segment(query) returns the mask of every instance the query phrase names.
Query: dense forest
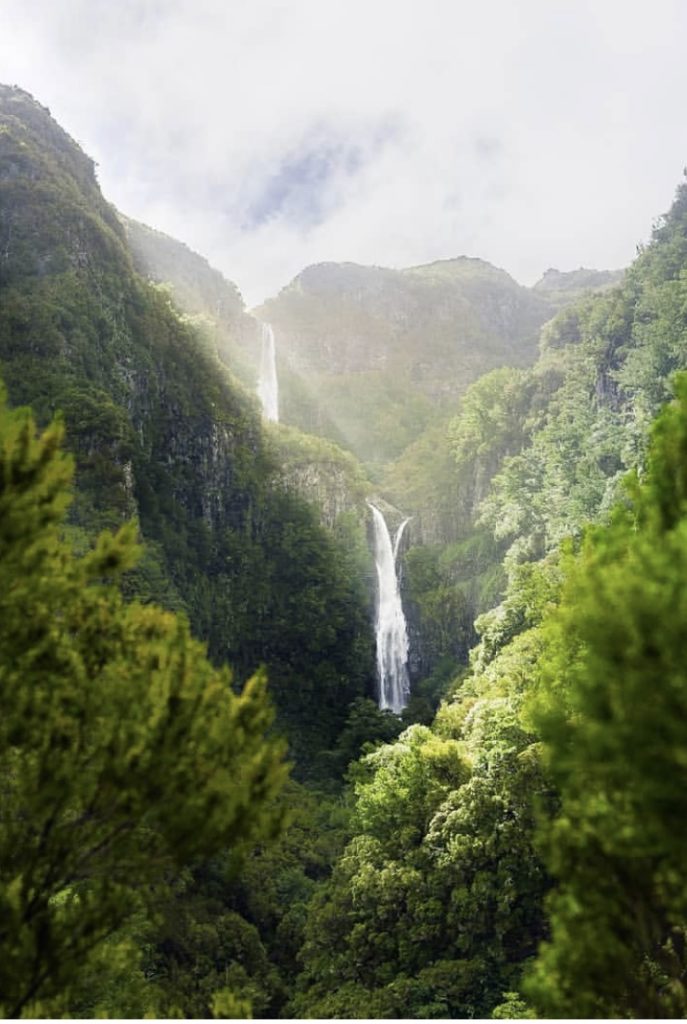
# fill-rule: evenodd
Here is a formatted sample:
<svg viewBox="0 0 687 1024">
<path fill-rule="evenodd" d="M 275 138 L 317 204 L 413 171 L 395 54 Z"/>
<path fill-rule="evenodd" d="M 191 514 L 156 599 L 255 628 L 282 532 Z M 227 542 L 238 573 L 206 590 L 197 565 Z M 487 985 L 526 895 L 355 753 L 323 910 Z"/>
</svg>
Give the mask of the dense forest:
<svg viewBox="0 0 687 1024">
<path fill-rule="evenodd" d="M 257 312 L 275 326 L 283 401 L 281 423 L 263 422 L 255 391 L 261 331 L 234 286 L 187 247 L 120 215 L 100 194 L 92 161 L 27 92 L 1 86 L 0 101 L 0 639 L 2 810 L 0 817 L 0 1014 L 17 1017 L 532 1018 L 677 1017 L 687 1014 L 687 879 L 682 858 L 687 817 L 687 667 L 687 182 L 627 272 L 549 272 L 530 290 L 480 260 L 456 259 L 398 272 L 333 263 L 309 268 Z M 371 550 L 371 499 L 394 528 L 409 520 L 397 553 L 402 598 L 408 621 L 411 697 L 400 715 L 379 708 L 375 658 L 375 565 Z"/>
</svg>

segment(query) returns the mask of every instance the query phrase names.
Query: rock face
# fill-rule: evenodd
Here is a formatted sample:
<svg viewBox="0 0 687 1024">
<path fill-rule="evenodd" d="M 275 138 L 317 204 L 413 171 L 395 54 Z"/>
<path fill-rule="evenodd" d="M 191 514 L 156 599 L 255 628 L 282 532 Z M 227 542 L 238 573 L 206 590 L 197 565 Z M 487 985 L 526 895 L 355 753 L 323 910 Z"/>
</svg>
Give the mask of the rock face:
<svg viewBox="0 0 687 1024">
<path fill-rule="evenodd" d="M 119 214 L 138 271 L 153 282 L 167 287 L 175 304 L 195 321 L 201 318 L 218 356 L 251 390 L 255 390 L 261 345 L 259 321 L 247 313 L 237 287 L 199 255 L 181 242 Z M 270 429 L 270 438 L 276 452 L 281 484 L 287 491 L 300 495 L 318 510 L 322 524 L 332 530 L 340 516 L 350 513 L 362 525 L 367 519 L 366 497 L 372 486 L 355 458 L 336 445 L 287 426 Z"/>
<path fill-rule="evenodd" d="M 306 498 L 319 510 L 322 523 L 332 530 L 341 515 L 348 513 L 357 513 L 360 507 L 359 502 L 352 491 L 349 478 L 343 467 L 332 462 L 318 462 L 311 461 L 287 467 L 281 472 L 287 489 L 292 490 Z"/>
<path fill-rule="evenodd" d="M 622 270 L 611 271 L 607 270 L 599 270 L 581 267 L 574 271 L 562 272 L 554 268 L 549 268 L 538 282 L 533 286 L 533 290 L 544 293 L 566 291 L 579 293 L 592 290 L 596 291 L 605 289 L 620 283 L 626 271 Z"/>
</svg>

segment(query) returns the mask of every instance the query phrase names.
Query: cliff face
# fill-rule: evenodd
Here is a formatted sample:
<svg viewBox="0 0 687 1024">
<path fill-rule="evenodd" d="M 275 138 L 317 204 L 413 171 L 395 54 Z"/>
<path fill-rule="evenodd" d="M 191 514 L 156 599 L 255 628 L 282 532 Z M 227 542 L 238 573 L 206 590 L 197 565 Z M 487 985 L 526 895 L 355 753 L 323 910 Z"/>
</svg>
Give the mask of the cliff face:
<svg viewBox="0 0 687 1024">
<path fill-rule="evenodd" d="M 273 450 L 263 434 L 257 403 L 228 370 L 230 325 L 247 321 L 238 292 L 217 275 L 213 284 L 226 303 L 221 339 L 207 326 L 199 331 L 173 308 L 168 293 L 145 282 L 136 271 L 119 216 L 99 193 L 92 163 L 41 106 L 23 91 L 0 86 L 0 357 L 11 402 L 31 404 L 43 422 L 58 409 L 64 411 L 69 445 L 77 457 L 77 489 L 71 525 L 84 534 L 84 544 L 94 532 L 136 514 L 147 547 L 143 562 L 126 583 L 130 594 L 186 610 L 196 634 L 207 640 L 212 657 L 233 663 L 240 676 L 266 662 L 283 725 L 290 728 L 294 750 L 314 752 L 332 743 L 349 701 L 372 686 L 371 634 L 364 591 L 345 552 L 318 525 L 315 514 L 282 486 Z M 314 716 L 310 691 L 316 679 L 328 712 Z M 188 292 L 202 293 L 202 281 L 189 275 Z M 171 260 L 169 247 L 154 238 L 158 251 Z M 207 264 L 199 276 L 207 281 Z"/>
<path fill-rule="evenodd" d="M 227 367 L 253 391 L 256 387 L 261 348 L 260 322 L 247 313 L 237 287 L 199 255 L 180 242 L 119 214 L 133 257 L 135 267 L 142 275 L 167 289 L 175 304 L 191 318 L 193 323 L 203 328 L 210 348 Z M 372 487 L 355 457 L 335 444 L 283 424 L 268 431 L 270 446 L 279 467 L 278 480 L 285 491 L 302 496 L 318 510 L 322 524 L 332 531 L 341 516 L 350 514 L 359 525 L 365 524 L 368 516 L 365 500 Z"/>
<path fill-rule="evenodd" d="M 250 473 L 253 461 L 263 458 L 259 422 L 251 400 L 236 390 L 211 361 L 201 358 L 191 331 L 177 318 L 165 297 L 146 288 L 135 274 L 118 216 L 100 195 L 92 163 L 40 106 L 18 89 L 1 89 L 0 94 L 0 284 L 3 294 L 1 329 L 3 372 L 13 399 L 33 403 L 43 419 L 58 407 L 66 411 L 69 430 L 79 451 L 92 457 L 106 445 L 113 464 L 112 493 L 106 488 L 101 497 L 114 498 L 117 478 L 129 497 L 140 489 L 144 461 L 150 464 L 161 481 L 166 480 L 172 497 L 189 515 L 198 515 L 220 527 L 234 516 L 237 485 Z"/>
<path fill-rule="evenodd" d="M 396 456 L 444 412 L 451 409 L 472 380 L 495 365 L 525 365 L 535 358 L 538 328 L 552 314 L 548 303 L 512 280 L 507 274 L 479 260 L 463 258 L 400 271 L 349 264 L 324 264 L 307 268 L 282 292 L 259 308 L 258 315 L 273 324 L 277 340 L 284 419 L 307 431 L 321 433 L 350 448 L 363 461 L 379 465 Z"/>
<path fill-rule="evenodd" d="M 308 267 L 275 299 L 269 300 L 256 312 L 276 330 L 281 419 L 312 436 L 332 439 L 340 448 L 323 451 L 303 433 L 275 435 L 284 484 L 320 507 L 322 520 L 330 529 L 339 514 L 355 510 L 359 519 L 365 516 L 348 467 L 342 469 L 341 448 L 365 460 L 390 500 L 413 513 L 417 543 L 445 543 L 458 535 L 461 523 L 472 515 L 463 493 L 441 483 L 453 475 L 445 427 L 470 382 L 494 365 L 524 365 L 534 362 L 542 323 L 590 290 L 605 290 L 618 282 L 623 273 L 582 269 L 567 273 L 549 270 L 533 289 L 522 288 L 505 273 L 480 260 L 463 257 L 401 271 L 332 263 Z M 254 391 L 260 354 L 258 321 L 246 313 L 238 290 L 200 256 L 176 240 L 126 219 L 124 223 L 137 267 L 151 279 L 171 286 L 175 302 L 194 318 L 203 318 L 211 349 Z M 550 347 L 576 340 L 562 335 L 561 318 L 546 328 L 544 344 Z M 488 472 L 482 486 L 476 478 L 472 505 L 484 496 Z M 394 455 L 397 459 L 390 468 L 383 465 Z M 573 309 L 570 332 L 576 322 Z"/>
</svg>

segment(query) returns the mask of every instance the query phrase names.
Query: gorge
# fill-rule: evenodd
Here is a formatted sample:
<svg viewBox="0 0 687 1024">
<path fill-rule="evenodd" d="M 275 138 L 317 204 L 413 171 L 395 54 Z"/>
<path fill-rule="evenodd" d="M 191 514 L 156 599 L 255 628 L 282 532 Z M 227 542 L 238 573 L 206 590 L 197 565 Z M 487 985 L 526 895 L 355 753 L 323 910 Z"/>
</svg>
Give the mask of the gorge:
<svg viewBox="0 0 687 1024">
<path fill-rule="evenodd" d="M 249 315 L 236 286 L 182 243 L 122 216 L 102 197 L 91 160 L 28 92 L 0 85 L 0 370 L 8 398 L 0 400 L 0 811 L 0 1009 L 5 1016 L 388 1019 L 681 1016 L 687 1013 L 685 863 L 687 678 L 684 637 L 687 563 L 687 182 L 627 272 L 549 271 L 530 289 L 482 260 L 461 257 L 398 270 L 344 262 L 312 265 Z"/>
</svg>

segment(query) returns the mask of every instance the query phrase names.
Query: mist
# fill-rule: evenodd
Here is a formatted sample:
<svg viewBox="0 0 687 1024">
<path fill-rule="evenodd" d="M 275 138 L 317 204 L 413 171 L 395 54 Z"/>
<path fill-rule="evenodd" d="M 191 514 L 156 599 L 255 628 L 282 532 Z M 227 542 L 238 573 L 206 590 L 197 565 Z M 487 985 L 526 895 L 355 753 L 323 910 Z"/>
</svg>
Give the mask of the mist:
<svg viewBox="0 0 687 1024">
<path fill-rule="evenodd" d="M 249 305 L 273 294 L 306 265 L 332 259 L 399 267 L 465 254 L 485 258 L 529 285 L 548 267 L 617 267 L 629 264 L 655 213 L 669 206 L 687 146 L 683 107 L 687 84 L 684 49 L 687 9 L 677 0 L 644 5 L 542 2 L 507 3 L 403 2 L 260 2 L 224 4 L 216 0 L 133 0 L 115 5 L 100 0 L 31 1 L 0 11 L 0 77 L 30 90 L 98 161 L 103 192 L 124 212 L 189 243 L 238 283 Z"/>
</svg>

